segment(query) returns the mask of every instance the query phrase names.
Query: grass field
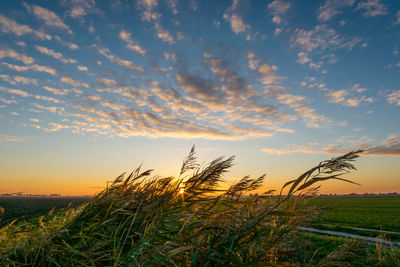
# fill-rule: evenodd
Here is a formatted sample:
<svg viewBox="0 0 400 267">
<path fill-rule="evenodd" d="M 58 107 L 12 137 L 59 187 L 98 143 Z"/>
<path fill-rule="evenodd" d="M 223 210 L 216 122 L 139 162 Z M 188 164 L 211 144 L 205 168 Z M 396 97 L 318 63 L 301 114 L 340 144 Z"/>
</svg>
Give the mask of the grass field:
<svg viewBox="0 0 400 267">
<path fill-rule="evenodd" d="M 333 198 L 314 198 L 309 200 L 310 205 L 313 205 L 317 207 L 326 207 L 327 210 L 311 223 L 314 225 L 327 224 L 374 229 L 380 230 L 400 232 L 400 197 L 337 197 Z"/>
<path fill-rule="evenodd" d="M 91 199 L 87 197 L 30 197 L 26 196 L 22 197 L 12 196 L 0 196 L 0 207 L 4 208 L 4 213 L 1 218 L 0 227 L 5 225 L 16 219 L 20 221 L 26 220 L 48 214 L 52 209 L 55 213 L 64 208 L 71 207 L 75 207 Z"/>
</svg>

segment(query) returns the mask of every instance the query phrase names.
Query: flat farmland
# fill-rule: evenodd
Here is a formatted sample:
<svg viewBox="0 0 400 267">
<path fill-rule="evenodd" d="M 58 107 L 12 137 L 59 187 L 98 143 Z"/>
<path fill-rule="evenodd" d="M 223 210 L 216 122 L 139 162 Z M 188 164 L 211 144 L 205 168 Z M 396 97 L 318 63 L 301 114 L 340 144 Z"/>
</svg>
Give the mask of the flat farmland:
<svg viewBox="0 0 400 267">
<path fill-rule="evenodd" d="M 52 197 L 26 196 L 22 197 L 10 196 L 0 196 L 0 205 L 4 210 L 4 214 L 0 218 L 0 227 L 5 225 L 11 222 L 16 219 L 19 221 L 26 220 L 48 214 L 53 208 L 55 212 L 68 207 L 74 207 L 85 202 L 91 199 L 88 197 Z"/>
<path fill-rule="evenodd" d="M 321 198 L 323 197 L 310 199 L 309 204 L 321 208 L 326 208 L 318 218 L 311 223 L 314 224 L 330 224 L 353 227 L 365 228 L 379 230 L 400 232 L 400 197 L 343 197 Z"/>
</svg>

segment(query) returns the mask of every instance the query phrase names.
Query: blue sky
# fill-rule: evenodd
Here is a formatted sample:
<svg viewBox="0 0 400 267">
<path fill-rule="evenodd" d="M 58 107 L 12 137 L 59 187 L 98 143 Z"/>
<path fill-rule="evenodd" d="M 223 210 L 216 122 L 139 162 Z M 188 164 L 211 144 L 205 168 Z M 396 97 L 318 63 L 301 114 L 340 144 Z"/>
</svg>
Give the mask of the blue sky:
<svg viewBox="0 0 400 267">
<path fill-rule="evenodd" d="M 359 181 L 365 180 L 363 188 L 340 189 L 333 186 L 326 191 L 400 191 L 398 159 L 400 152 L 400 1 L 365 0 L 281 1 L 249 1 L 149 0 L 127 1 L 62 0 L 58 1 L 5 1 L 0 2 L 0 153 L 2 177 L 6 184 L 2 191 L 15 191 L 77 193 L 72 188 L 83 187 L 79 192 L 88 192 L 104 183 L 105 178 L 142 161 L 169 174 L 194 143 L 206 159 L 223 154 L 236 154 L 241 167 L 235 167 L 233 176 L 270 169 L 276 185 L 315 162 L 353 149 L 364 148 L 366 159 L 361 162 Z M 372 176 L 384 172 L 386 187 L 377 187 Z M 298 169 L 286 171 L 285 163 Z M 54 179 L 61 171 L 66 177 Z M 65 190 L 58 187 L 65 183 Z"/>
</svg>

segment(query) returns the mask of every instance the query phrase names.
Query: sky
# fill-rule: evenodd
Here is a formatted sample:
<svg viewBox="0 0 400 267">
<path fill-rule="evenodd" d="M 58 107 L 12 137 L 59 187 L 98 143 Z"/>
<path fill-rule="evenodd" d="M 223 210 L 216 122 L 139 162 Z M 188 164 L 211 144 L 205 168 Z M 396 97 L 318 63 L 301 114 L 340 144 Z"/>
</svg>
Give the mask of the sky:
<svg viewBox="0 0 400 267">
<path fill-rule="evenodd" d="M 176 175 L 184 158 L 192 146 L 196 146 L 200 162 L 206 163 L 219 156 L 236 155 L 235 167 L 226 176 L 226 185 L 246 175 L 257 176 L 268 173 L 263 190 L 277 189 L 321 161 L 360 148 L 366 150 L 355 164 L 358 170 L 346 176 L 361 186 L 336 181 L 323 183 L 320 193 L 400 192 L 400 0 L 325 0 L 319 1 L 261 0 L 243 1 L 173 0 L 97 1 L 93 0 L 19 1 L 1 0 L 0 5 L 0 193 L 20 192 L 38 194 L 84 195 L 97 192 L 122 172 L 132 170 L 140 164 L 160 175 Z"/>
</svg>

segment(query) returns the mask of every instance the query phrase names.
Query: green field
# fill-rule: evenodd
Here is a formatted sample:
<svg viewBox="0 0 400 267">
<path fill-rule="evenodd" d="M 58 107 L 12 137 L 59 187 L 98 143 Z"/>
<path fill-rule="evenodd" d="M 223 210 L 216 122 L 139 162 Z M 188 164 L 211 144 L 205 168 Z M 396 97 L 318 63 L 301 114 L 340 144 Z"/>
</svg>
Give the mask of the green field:
<svg viewBox="0 0 400 267">
<path fill-rule="evenodd" d="M 0 227 L 5 225 L 16 219 L 19 221 L 26 220 L 48 214 L 52 210 L 55 212 L 57 212 L 64 208 L 71 207 L 75 207 L 89 200 L 91 198 L 85 197 L 30 197 L 4 196 L 0 196 L 0 207 L 4 208 L 4 213 L 1 218 Z"/>
<path fill-rule="evenodd" d="M 314 198 L 309 200 L 309 204 L 320 208 L 324 207 L 328 208 L 319 217 L 312 222 L 312 225 L 328 224 L 344 226 L 356 227 L 372 229 L 390 231 L 400 232 L 400 197 L 336 197 L 334 198 Z"/>
</svg>

